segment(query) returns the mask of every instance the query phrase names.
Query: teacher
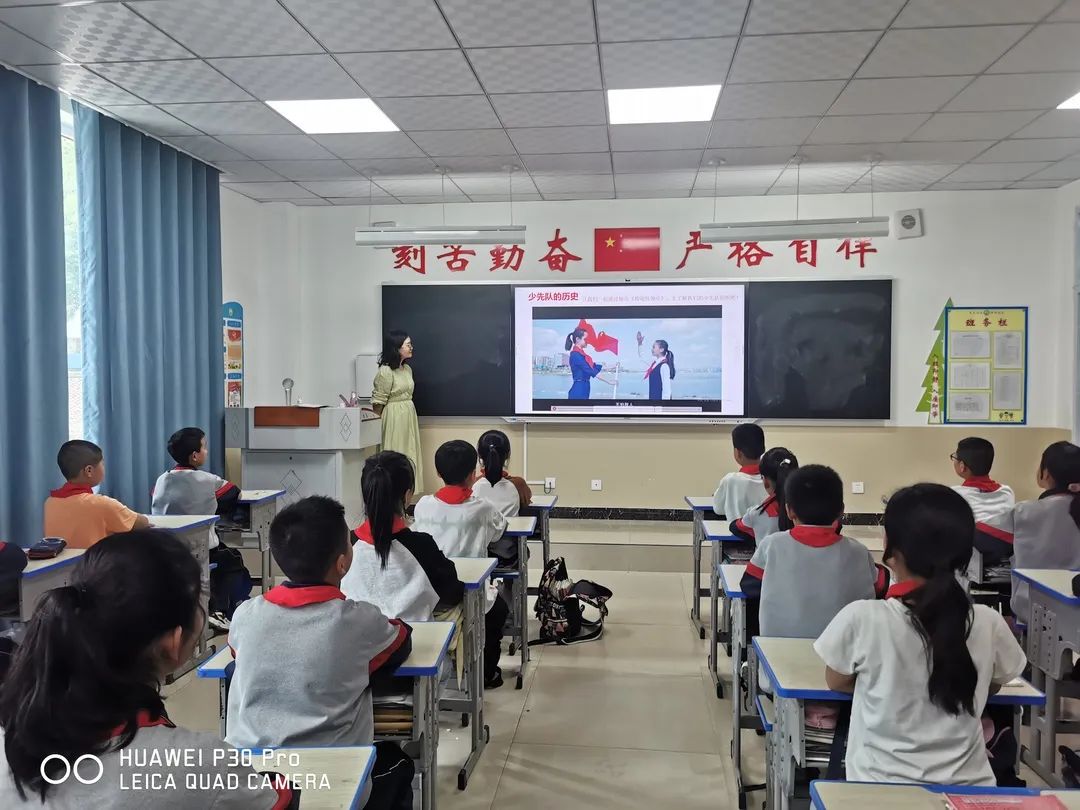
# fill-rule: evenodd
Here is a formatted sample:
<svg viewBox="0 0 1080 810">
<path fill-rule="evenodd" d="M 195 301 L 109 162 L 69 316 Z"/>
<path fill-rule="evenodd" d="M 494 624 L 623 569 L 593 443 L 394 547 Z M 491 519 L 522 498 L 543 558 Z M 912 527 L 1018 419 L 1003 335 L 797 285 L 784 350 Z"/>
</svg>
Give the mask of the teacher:
<svg viewBox="0 0 1080 810">
<path fill-rule="evenodd" d="M 414 381 L 412 371 L 406 362 L 413 357 L 413 344 L 407 332 L 399 330 L 391 330 L 384 335 L 383 347 L 379 360 L 379 367 L 374 379 L 371 400 L 375 413 L 382 417 L 382 450 L 396 451 L 406 456 L 412 464 L 415 478 L 414 492 L 423 492 L 420 438 L 417 414 L 413 403 Z"/>
</svg>

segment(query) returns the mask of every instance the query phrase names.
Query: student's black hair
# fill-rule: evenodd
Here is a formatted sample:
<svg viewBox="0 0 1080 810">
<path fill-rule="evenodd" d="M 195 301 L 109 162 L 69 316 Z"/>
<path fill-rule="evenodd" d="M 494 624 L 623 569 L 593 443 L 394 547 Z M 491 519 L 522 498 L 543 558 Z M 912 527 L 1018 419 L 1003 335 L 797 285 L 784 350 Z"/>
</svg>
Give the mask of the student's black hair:
<svg viewBox="0 0 1080 810">
<path fill-rule="evenodd" d="M 179 466 L 189 466 L 191 455 L 200 451 L 205 434 L 203 430 L 197 427 L 185 427 L 177 431 L 170 437 L 167 447 L 169 454 Z"/>
<path fill-rule="evenodd" d="M 788 448 L 778 447 L 769 449 L 760 458 L 760 472 L 762 477 L 772 482 L 777 505 L 779 510 L 778 515 L 779 531 L 786 531 L 792 528 L 792 523 L 787 514 L 786 506 L 787 500 L 785 491 L 786 483 L 790 475 L 800 467 L 795 455 Z M 760 511 L 765 511 L 763 506 Z"/>
<path fill-rule="evenodd" d="M 567 335 L 565 342 L 565 350 L 569 351 L 573 349 L 575 340 L 586 336 L 587 332 L 581 328 L 576 328 Z"/>
<path fill-rule="evenodd" d="M 385 365 L 393 369 L 399 368 L 402 364 L 402 359 L 400 355 L 400 350 L 405 341 L 409 339 L 409 334 L 402 330 L 389 330 L 384 334 L 382 350 L 378 360 L 379 365 Z"/>
<path fill-rule="evenodd" d="M 994 461 L 995 453 L 993 444 L 988 440 L 978 437 L 970 437 L 959 440 L 955 454 L 957 459 L 965 464 L 975 476 L 989 476 Z"/>
<path fill-rule="evenodd" d="M 463 440 L 453 440 L 443 444 L 437 449 L 434 460 L 437 473 L 445 484 L 452 486 L 462 485 L 466 480 L 476 469 L 478 457 L 476 449 L 470 444 Z"/>
<path fill-rule="evenodd" d="M 385 569 L 392 541 L 394 518 L 404 516 L 406 494 L 414 488 L 415 475 L 411 461 L 403 454 L 393 451 L 383 451 L 366 459 L 362 473 L 361 486 L 365 508 L 376 551 L 381 561 L 381 566 Z"/>
<path fill-rule="evenodd" d="M 57 463 L 65 479 L 69 481 L 77 477 L 86 466 L 96 466 L 103 458 L 103 453 L 100 447 L 92 442 L 83 440 L 70 440 L 63 444 L 57 454 Z"/>
<path fill-rule="evenodd" d="M 1080 485 L 1080 447 L 1066 441 L 1059 441 L 1048 446 L 1042 455 L 1039 468 L 1054 480 L 1054 487 L 1043 495 L 1071 494 L 1070 515 L 1080 529 L 1080 492 L 1071 491 L 1070 485 Z"/>
<path fill-rule="evenodd" d="M 33 615 L 24 640 L 0 689 L 0 726 L 4 731 L 5 754 L 18 794 L 25 799 L 27 791 L 38 793 L 43 800 L 51 786 L 41 777 L 42 760 L 55 753 L 72 762 L 83 754 L 101 755 L 110 745 L 111 731 L 120 728 L 118 748 L 129 746 L 135 735 L 137 713 L 147 711 L 154 720 L 165 715 L 158 679 L 162 663 L 154 656 L 153 643 L 179 626 L 189 635 L 199 623 L 202 570 L 185 543 L 167 531 L 146 529 L 111 535 L 92 546 L 74 566 L 70 585 L 45 592 Z M 44 769 L 54 779 L 64 768 L 55 758 Z"/>
<path fill-rule="evenodd" d="M 816 526 L 830 526 L 842 517 L 844 508 L 843 491 L 843 484 L 838 474 L 831 468 L 824 465 L 810 464 L 793 471 L 786 479 L 784 487 L 786 503 L 801 523 Z"/>
<path fill-rule="evenodd" d="M 743 423 L 735 426 L 731 435 L 733 446 L 746 456 L 758 460 L 765 451 L 765 442 L 764 431 L 759 425 L 751 423 Z"/>
<path fill-rule="evenodd" d="M 956 716 L 962 711 L 975 715 L 974 695 L 977 683 L 977 670 L 967 647 L 972 617 L 971 603 L 956 574 L 966 571 L 972 554 L 975 523 L 972 511 L 962 496 L 948 487 L 939 484 L 921 483 L 898 490 L 889 500 L 884 511 L 885 559 L 887 563 L 898 551 L 910 573 L 924 579 L 925 583 L 902 598 L 910 611 L 912 623 L 924 641 L 930 672 L 928 685 L 931 701 L 945 712 Z"/>
<path fill-rule="evenodd" d="M 489 430 L 480 437 L 477 447 L 478 458 L 484 463 L 484 476 L 493 487 L 502 477 L 506 462 L 510 455 L 511 449 L 509 440 L 505 433 L 498 430 Z"/>
<path fill-rule="evenodd" d="M 670 377 L 673 379 L 676 375 L 675 360 L 674 353 L 669 349 L 667 340 L 659 339 L 654 342 L 661 347 L 665 354 L 670 371 Z"/>
<path fill-rule="evenodd" d="M 303 584 L 323 584 L 325 575 L 336 559 L 348 550 L 349 527 L 346 523 L 344 506 L 332 498 L 324 496 L 308 496 L 286 507 L 277 514 L 270 526 L 269 543 L 272 556 L 291 582 Z"/>
</svg>

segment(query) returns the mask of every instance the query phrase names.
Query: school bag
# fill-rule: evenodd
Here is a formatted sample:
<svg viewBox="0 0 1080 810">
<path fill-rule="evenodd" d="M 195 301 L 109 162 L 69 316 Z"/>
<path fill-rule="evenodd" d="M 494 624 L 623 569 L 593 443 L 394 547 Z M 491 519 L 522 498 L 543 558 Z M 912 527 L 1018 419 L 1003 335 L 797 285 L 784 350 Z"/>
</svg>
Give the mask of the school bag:
<svg viewBox="0 0 1080 810">
<path fill-rule="evenodd" d="M 220 543 L 218 547 L 210 551 L 210 561 L 217 565 L 210 575 L 210 613 L 221 613 L 230 621 L 237 606 L 250 597 L 252 586 L 252 579 L 239 551 Z"/>
<path fill-rule="evenodd" d="M 537 598 L 534 610 L 540 624 L 539 637 L 528 644 L 551 644 L 566 645 L 595 640 L 602 637 L 604 620 L 609 611 L 606 604 L 613 594 L 610 589 L 589 580 L 571 581 L 563 557 L 555 557 L 547 563 L 537 588 Z M 582 604 L 593 608 L 599 613 L 596 620 L 587 619 L 582 612 Z"/>
</svg>

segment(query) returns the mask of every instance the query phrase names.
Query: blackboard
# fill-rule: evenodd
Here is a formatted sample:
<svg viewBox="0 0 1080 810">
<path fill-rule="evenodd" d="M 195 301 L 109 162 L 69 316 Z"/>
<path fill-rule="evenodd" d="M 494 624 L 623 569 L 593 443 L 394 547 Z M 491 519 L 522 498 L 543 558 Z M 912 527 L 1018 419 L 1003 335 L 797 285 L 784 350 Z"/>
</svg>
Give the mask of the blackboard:
<svg viewBox="0 0 1080 810">
<path fill-rule="evenodd" d="M 747 415 L 765 418 L 825 419 L 890 419 L 892 282 L 888 280 L 839 281 L 756 282 L 749 285 L 747 303 Z"/>
<path fill-rule="evenodd" d="M 513 350 L 512 343 L 512 289 L 510 285 L 384 285 L 382 289 L 382 329 L 402 329 L 410 334 L 416 354 L 411 362 L 415 381 L 414 403 L 420 416 L 504 416 L 513 414 L 512 385 Z"/>
</svg>

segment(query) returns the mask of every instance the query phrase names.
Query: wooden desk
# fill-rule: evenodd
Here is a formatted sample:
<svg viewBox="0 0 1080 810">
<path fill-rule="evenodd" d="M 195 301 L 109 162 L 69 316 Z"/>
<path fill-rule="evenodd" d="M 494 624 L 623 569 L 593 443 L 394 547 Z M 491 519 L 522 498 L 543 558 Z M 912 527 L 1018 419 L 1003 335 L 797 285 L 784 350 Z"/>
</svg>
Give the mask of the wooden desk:
<svg viewBox="0 0 1080 810">
<path fill-rule="evenodd" d="M 271 771 L 289 776 L 297 782 L 301 791 L 301 807 L 305 810 L 348 810 L 358 808 L 375 759 L 374 746 L 343 746 L 339 747 L 283 748 L 253 752 L 252 765 L 256 771 Z M 329 786 L 323 787 L 324 777 Z M 320 787 L 310 787 L 311 783 Z"/>
<path fill-rule="evenodd" d="M 691 619 L 697 629 L 701 639 L 706 639 L 706 628 L 701 621 L 700 602 L 702 596 L 708 595 L 708 591 L 703 591 L 700 585 L 702 546 L 704 542 L 704 521 L 707 516 L 713 514 L 713 496 L 684 496 L 684 500 L 691 510 L 693 519 L 692 542 L 692 568 L 694 596 L 690 613 Z"/>
<path fill-rule="evenodd" d="M 463 635 L 458 649 L 464 660 L 463 687 L 463 698 L 443 698 L 439 708 L 451 711 L 464 711 L 463 724 L 467 722 L 471 728 L 471 753 L 458 773 L 458 788 L 465 791 L 470 776 L 482 753 L 490 736 L 490 730 L 484 722 L 484 689 L 483 662 L 486 607 L 486 587 L 497 564 L 497 558 L 450 557 L 457 571 L 458 579 L 465 585 L 465 597 L 463 603 Z"/>
<path fill-rule="evenodd" d="M 19 585 L 20 605 L 20 617 L 23 622 L 28 622 L 41 599 L 47 591 L 69 585 L 74 564 L 85 553 L 85 549 L 65 548 L 59 555 L 51 559 L 37 560 L 29 560 L 25 569 L 21 572 Z"/>
<path fill-rule="evenodd" d="M 550 515 L 558 500 L 558 495 L 541 494 L 533 495 L 529 506 L 539 511 L 539 528 L 543 551 L 543 560 L 545 564 L 551 559 L 550 552 Z"/>
<path fill-rule="evenodd" d="M 1032 796 L 1044 795 L 1055 796 L 1070 810 L 1080 810 L 1080 791 L 997 788 L 975 788 L 967 786 L 930 786 L 856 783 L 815 780 L 810 787 L 812 806 L 816 810 L 865 810 L 870 807 L 876 810 L 944 810 L 944 793 L 979 797 Z"/>
<path fill-rule="evenodd" d="M 521 690 L 529 658 L 528 635 L 528 561 L 527 538 L 535 532 L 539 518 L 529 516 L 510 518 L 504 536 L 518 538 L 518 565 L 516 569 L 510 570 L 498 569 L 499 575 L 510 581 L 512 594 L 511 605 L 513 635 L 509 653 L 514 656 L 516 649 L 520 656 L 520 665 L 515 688 Z"/>
<path fill-rule="evenodd" d="M 265 490 L 242 490 L 238 502 L 249 507 L 249 530 L 258 537 L 258 546 L 261 564 L 260 581 L 261 592 L 265 594 L 272 585 L 272 569 L 269 536 L 270 526 L 278 511 L 280 498 L 286 493 L 284 489 L 269 489 Z"/>
</svg>

